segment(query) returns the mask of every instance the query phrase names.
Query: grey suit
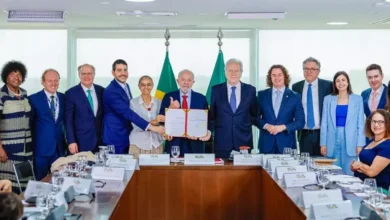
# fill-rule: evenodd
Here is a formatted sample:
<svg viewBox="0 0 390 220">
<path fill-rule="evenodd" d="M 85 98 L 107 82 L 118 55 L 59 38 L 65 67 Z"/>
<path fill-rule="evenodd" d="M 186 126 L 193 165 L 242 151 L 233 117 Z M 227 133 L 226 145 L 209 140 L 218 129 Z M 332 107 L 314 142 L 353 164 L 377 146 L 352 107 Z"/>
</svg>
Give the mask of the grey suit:
<svg viewBox="0 0 390 220">
<path fill-rule="evenodd" d="M 298 139 L 301 152 L 307 152 L 313 156 L 321 156 L 320 151 L 320 133 L 319 129 L 311 130 L 304 129 L 299 131 L 298 132 Z M 330 81 L 318 78 L 318 100 L 320 121 L 321 121 L 323 106 L 324 97 L 328 95 L 332 92 L 332 82 Z M 305 79 L 292 85 L 292 90 L 300 94 L 302 97 L 307 95 L 303 93 L 302 95 L 305 82 Z M 307 117 L 305 114 L 305 120 Z"/>
</svg>

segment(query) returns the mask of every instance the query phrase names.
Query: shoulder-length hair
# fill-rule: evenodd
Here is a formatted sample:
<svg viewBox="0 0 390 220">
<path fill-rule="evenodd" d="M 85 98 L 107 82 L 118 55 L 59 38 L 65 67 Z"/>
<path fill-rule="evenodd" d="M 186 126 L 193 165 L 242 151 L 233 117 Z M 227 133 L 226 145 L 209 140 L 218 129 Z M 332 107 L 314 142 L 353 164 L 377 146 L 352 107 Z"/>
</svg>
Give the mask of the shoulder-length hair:
<svg viewBox="0 0 390 220">
<path fill-rule="evenodd" d="M 373 111 L 370 116 L 366 119 L 365 126 L 365 134 L 369 139 L 373 139 L 375 135 L 374 134 L 371 129 L 371 124 L 372 118 L 375 114 L 379 114 L 383 116 L 384 118 L 385 123 L 384 125 L 385 129 L 385 133 L 384 138 L 386 138 L 390 137 L 390 113 L 387 111 L 383 109 L 378 109 L 374 111 Z"/>
<path fill-rule="evenodd" d="M 353 92 L 352 93 L 352 88 L 348 74 L 344 71 L 340 71 L 338 72 L 334 75 L 333 82 L 333 90 L 332 95 L 338 95 L 339 93 L 339 92 L 336 86 L 336 79 L 340 76 L 342 75 L 346 77 L 348 84 L 347 90 L 348 94 L 352 94 Z"/>
<path fill-rule="evenodd" d="M 272 87 L 273 87 L 273 85 L 271 77 L 271 73 L 273 69 L 281 69 L 282 72 L 284 76 L 284 81 L 285 87 L 287 87 L 288 88 L 291 81 L 291 79 L 287 69 L 282 65 L 278 64 L 271 66 L 269 70 L 268 69 L 267 80 L 267 86 Z"/>
</svg>

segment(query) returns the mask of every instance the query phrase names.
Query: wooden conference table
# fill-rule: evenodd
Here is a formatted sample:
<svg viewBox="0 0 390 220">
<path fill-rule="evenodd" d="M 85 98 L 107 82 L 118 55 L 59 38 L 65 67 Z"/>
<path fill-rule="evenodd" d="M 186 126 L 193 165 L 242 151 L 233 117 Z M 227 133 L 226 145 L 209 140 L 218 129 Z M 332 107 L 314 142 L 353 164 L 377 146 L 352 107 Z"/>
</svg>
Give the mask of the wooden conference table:
<svg viewBox="0 0 390 220">
<path fill-rule="evenodd" d="M 112 213 L 110 219 L 153 220 L 176 220 L 207 219 L 216 220 L 237 219 L 241 220 L 276 219 L 291 219 L 295 220 L 306 219 L 304 211 L 295 204 L 285 192 L 261 166 L 233 166 L 231 162 L 225 160 L 225 165 L 205 166 L 186 166 L 182 164 L 167 166 L 141 166 L 140 170 L 134 172 Z"/>
</svg>

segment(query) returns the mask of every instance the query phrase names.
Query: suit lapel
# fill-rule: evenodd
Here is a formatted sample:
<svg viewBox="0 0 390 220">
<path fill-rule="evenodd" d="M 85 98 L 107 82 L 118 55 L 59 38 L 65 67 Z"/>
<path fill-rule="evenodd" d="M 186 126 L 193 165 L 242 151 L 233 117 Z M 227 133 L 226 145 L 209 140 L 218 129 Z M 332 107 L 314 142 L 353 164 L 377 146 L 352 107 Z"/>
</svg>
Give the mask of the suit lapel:
<svg viewBox="0 0 390 220">
<path fill-rule="evenodd" d="M 57 122 L 60 118 L 64 118 L 62 117 L 63 113 L 64 105 L 63 107 L 64 103 L 64 100 L 63 100 L 61 95 L 57 92 L 57 95 L 59 104 L 58 107 L 59 105 L 59 110 L 58 117 L 56 121 Z"/>
<path fill-rule="evenodd" d="M 318 95 L 319 107 L 319 111 L 320 113 L 322 112 L 323 104 L 324 94 L 324 90 L 322 82 L 319 78 L 318 81 Z M 321 115 L 323 114 L 320 114 L 320 115 L 320 119 L 321 119 Z"/>
<path fill-rule="evenodd" d="M 53 114 L 52 116 L 51 110 L 49 106 L 50 101 L 49 100 L 44 90 L 42 90 L 41 93 L 41 99 L 43 103 L 41 104 L 45 107 L 42 108 L 46 109 L 46 114 L 48 114 L 53 122 L 55 122 L 54 119 Z"/>
<path fill-rule="evenodd" d="M 126 93 L 123 87 L 114 79 L 112 82 L 115 87 L 117 87 L 117 88 L 119 92 L 126 100 L 130 101 L 129 98 Z"/>
<path fill-rule="evenodd" d="M 383 89 L 382 94 L 380 100 L 378 104 L 378 109 L 383 109 L 385 107 L 386 103 L 387 90 L 387 86 L 385 85 L 383 85 Z"/>
<path fill-rule="evenodd" d="M 352 97 L 352 95 L 349 95 L 348 102 L 347 116 L 346 121 L 346 125 L 347 125 L 353 115 L 353 113 L 355 109 L 356 105 L 355 107 L 355 103 Z"/>
<path fill-rule="evenodd" d="M 301 81 L 297 87 L 298 91 L 297 89 L 297 93 L 301 94 L 301 96 L 303 96 L 303 92 L 304 82 L 306 81 L 302 81 L 302 83 Z"/>
<path fill-rule="evenodd" d="M 228 94 L 227 83 L 223 83 L 222 85 L 221 98 L 223 102 L 224 103 L 226 104 L 228 109 L 229 109 L 228 111 L 232 114 L 234 114 L 230 106 L 229 100 L 228 98 Z"/>
<path fill-rule="evenodd" d="M 330 96 L 332 97 L 330 105 L 331 105 L 330 108 L 331 118 L 335 129 L 336 127 L 336 114 L 337 100 L 337 96 Z"/>
<path fill-rule="evenodd" d="M 87 96 L 86 96 L 82 86 L 81 87 L 81 82 L 79 85 L 79 91 L 81 98 L 82 96 L 81 100 L 83 104 L 87 106 L 87 109 L 90 109 L 88 110 L 93 116 L 94 114 L 89 103 Z M 95 93 L 96 91 L 96 86 L 95 88 Z"/>
<path fill-rule="evenodd" d="M 244 94 L 246 94 L 246 85 L 244 83 L 240 82 L 241 84 L 240 98 L 240 102 L 236 110 L 237 113 L 242 107 L 245 100 L 245 98 Z M 247 95 L 246 97 L 248 97 Z M 229 105 L 230 107 L 230 104 Z"/>
<path fill-rule="evenodd" d="M 290 93 L 288 88 L 286 86 L 284 93 L 282 95 L 282 99 L 279 110 L 278 115 L 276 118 L 278 118 L 280 114 L 280 113 L 288 101 L 288 100 Z M 272 104 L 272 100 L 271 98 L 271 102 Z M 272 96 L 272 93 L 271 94 Z"/>
<path fill-rule="evenodd" d="M 276 120 L 276 115 L 273 107 L 272 94 L 272 88 L 269 88 L 266 93 L 265 101 L 265 105 L 267 108 L 269 112 L 270 110 L 272 117 L 273 115 L 273 120 Z M 269 103 L 271 104 L 266 104 Z"/>
</svg>

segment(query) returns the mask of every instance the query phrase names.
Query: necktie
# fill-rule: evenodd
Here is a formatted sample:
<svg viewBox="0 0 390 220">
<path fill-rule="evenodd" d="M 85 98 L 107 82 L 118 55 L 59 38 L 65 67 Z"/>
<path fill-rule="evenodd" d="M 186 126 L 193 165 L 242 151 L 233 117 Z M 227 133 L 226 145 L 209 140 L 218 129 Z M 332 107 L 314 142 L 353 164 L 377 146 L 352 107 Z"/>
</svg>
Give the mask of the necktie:
<svg viewBox="0 0 390 220">
<path fill-rule="evenodd" d="M 50 108 L 52 115 L 55 121 L 56 114 L 55 116 L 55 107 L 54 96 L 53 95 L 49 97 L 51 98 L 50 104 Z"/>
<path fill-rule="evenodd" d="M 314 112 L 313 105 L 312 88 L 312 84 L 310 84 L 308 85 L 307 94 L 307 107 L 306 105 L 307 113 L 307 126 L 309 129 L 313 129 L 315 126 Z"/>
<path fill-rule="evenodd" d="M 132 97 L 128 87 L 126 83 L 125 87 L 125 91 L 129 99 L 132 99 Z"/>
<path fill-rule="evenodd" d="M 187 98 L 189 96 L 183 95 L 182 98 L 183 98 L 182 109 L 188 109 L 188 105 Z"/>
<path fill-rule="evenodd" d="M 275 116 L 276 116 L 277 118 L 278 114 L 280 108 L 281 102 L 281 91 L 277 90 L 276 93 L 276 97 L 274 105 Z"/>
<path fill-rule="evenodd" d="M 373 96 L 371 104 L 371 112 L 375 111 L 377 108 L 377 97 L 378 93 L 374 91 L 372 93 L 372 98 Z"/>
<path fill-rule="evenodd" d="M 232 90 L 230 98 L 230 105 L 233 112 L 234 114 L 236 110 L 236 95 L 235 93 L 236 87 L 234 86 L 231 87 Z"/>
<path fill-rule="evenodd" d="M 91 90 L 89 89 L 88 88 L 87 93 L 88 93 L 87 98 L 93 113 L 94 113 L 94 107 L 93 100 L 91 94 Z"/>
</svg>

